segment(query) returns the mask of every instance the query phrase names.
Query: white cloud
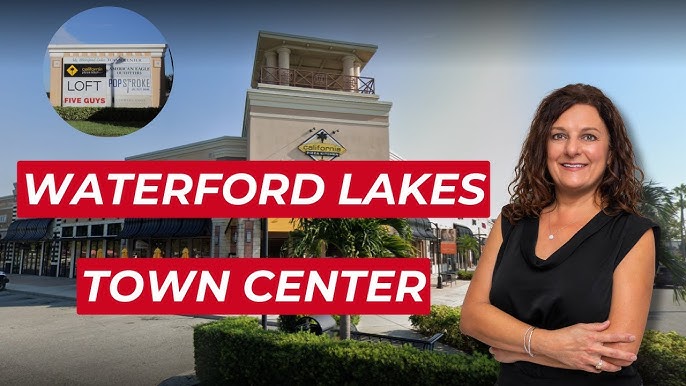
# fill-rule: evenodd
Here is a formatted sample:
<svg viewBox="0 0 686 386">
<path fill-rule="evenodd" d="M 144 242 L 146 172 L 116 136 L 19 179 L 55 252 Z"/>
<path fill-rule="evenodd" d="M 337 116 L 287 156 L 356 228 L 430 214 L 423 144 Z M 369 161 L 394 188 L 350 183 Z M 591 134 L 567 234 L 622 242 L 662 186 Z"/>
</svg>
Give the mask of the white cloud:
<svg viewBox="0 0 686 386">
<path fill-rule="evenodd" d="M 53 44 L 76 44 L 83 43 L 79 39 L 74 36 L 62 25 L 56 32 L 53 36 L 50 43 Z"/>
</svg>

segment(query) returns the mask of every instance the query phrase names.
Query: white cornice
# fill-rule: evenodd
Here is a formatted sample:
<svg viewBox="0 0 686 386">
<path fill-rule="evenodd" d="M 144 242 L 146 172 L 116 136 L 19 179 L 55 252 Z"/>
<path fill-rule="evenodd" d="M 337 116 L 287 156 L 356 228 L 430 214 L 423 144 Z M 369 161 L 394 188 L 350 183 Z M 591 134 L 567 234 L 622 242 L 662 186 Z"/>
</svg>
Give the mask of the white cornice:
<svg viewBox="0 0 686 386">
<path fill-rule="evenodd" d="M 259 118 L 268 118 L 294 121 L 311 122 L 315 121 L 318 122 L 323 122 L 337 124 L 348 124 L 360 126 L 383 127 L 388 127 L 388 122 L 383 122 L 351 120 L 337 119 L 308 116 L 298 116 L 279 114 L 259 113 L 251 112 L 249 116 Z"/>
<path fill-rule="evenodd" d="M 373 96 L 341 92 L 324 92 L 317 90 L 292 92 L 288 90 L 250 89 L 247 93 L 247 101 L 250 106 L 256 106 L 326 112 L 378 116 L 388 116 L 392 106 L 392 102 L 379 101 L 377 96 Z"/>
<path fill-rule="evenodd" d="M 51 44 L 47 46 L 49 54 L 68 53 L 94 53 L 117 52 L 147 52 L 163 54 L 167 48 L 167 44 Z"/>
<path fill-rule="evenodd" d="M 181 158 L 186 154 L 207 152 L 208 156 L 204 159 L 215 159 L 221 157 L 226 157 L 247 158 L 247 138 L 241 137 L 224 136 L 217 138 L 193 143 L 171 148 L 126 157 L 125 160 L 147 160 L 168 159 Z"/>
</svg>

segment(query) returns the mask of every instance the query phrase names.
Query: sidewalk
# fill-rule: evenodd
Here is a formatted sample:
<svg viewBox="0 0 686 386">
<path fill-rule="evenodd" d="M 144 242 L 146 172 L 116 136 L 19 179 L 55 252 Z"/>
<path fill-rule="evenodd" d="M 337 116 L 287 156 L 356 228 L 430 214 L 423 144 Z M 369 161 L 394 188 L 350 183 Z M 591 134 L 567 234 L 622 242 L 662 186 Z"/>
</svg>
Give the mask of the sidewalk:
<svg viewBox="0 0 686 386">
<path fill-rule="evenodd" d="M 76 300 L 76 280 L 72 279 L 9 274 L 10 281 L 7 285 L 7 291 L 18 293 L 24 293 L 72 300 Z M 409 319 L 409 315 L 362 315 L 356 328 L 360 331 L 370 333 L 412 338 L 424 338 L 412 329 Z M 470 281 L 458 280 L 450 284 L 445 285 L 440 289 L 436 288 L 437 275 L 431 275 L 431 303 L 437 305 L 460 306 L 463 301 Z M 193 374 L 182 374 L 165 380 L 159 386 L 188 386 L 198 384 Z M 437 343 L 434 351 L 451 353 L 456 352 L 454 348 Z M 275 327 L 278 315 L 269 315 L 267 319 L 268 326 Z M 224 315 L 208 315 L 207 319 L 218 319 Z"/>
<path fill-rule="evenodd" d="M 30 275 L 16 275 L 9 275 L 10 281 L 7 286 L 8 291 L 32 294 L 74 300 L 76 299 L 76 279 L 45 277 Z M 360 331 L 372 333 L 387 334 L 397 336 L 418 337 L 417 333 L 411 330 L 411 325 L 407 315 L 363 315 L 357 327 Z M 431 303 L 439 305 L 461 306 L 470 281 L 459 280 L 451 284 L 444 285 L 442 289 L 436 289 L 436 276 L 432 274 L 431 283 Z M 269 315 L 268 321 L 270 325 L 275 325 L 277 315 Z"/>
</svg>

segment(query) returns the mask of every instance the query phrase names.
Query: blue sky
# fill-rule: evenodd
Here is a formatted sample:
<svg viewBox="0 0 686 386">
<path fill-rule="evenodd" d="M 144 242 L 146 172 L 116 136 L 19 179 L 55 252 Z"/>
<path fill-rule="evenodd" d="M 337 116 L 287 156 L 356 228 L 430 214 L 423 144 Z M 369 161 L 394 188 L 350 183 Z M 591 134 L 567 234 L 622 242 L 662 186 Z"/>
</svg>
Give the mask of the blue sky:
<svg viewBox="0 0 686 386">
<path fill-rule="evenodd" d="M 50 44 L 167 44 L 166 40 L 158 29 L 146 18 L 128 9 L 119 7 L 97 7 L 80 12 L 65 22 L 54 34 L 50 40 Z M 49 91 L 49 66 L 47 49 L 43 69 L 44 84 L 46 91 Z M 173 54 L 168 52 L 165 58 L 165 72 L 173 75 L 173 67 L 171 61 Z"/>
<path fill-rule="evenodd" d="M 240 135 L 246 94 L 249 85 L 258 31 L 262 30 L 377 45 L 379 49 L 361 75 L 375 78 L 381 100 L 392 102 L 390 148 L 408 160 L 490 160 L 492 169 L 492 218 L 508 200 L 507 189 L 526 129 L 540 100 L 549 92 L 568 83 L 589 83 L 602 88 L 623 112 L 648 178 L 668 188 L 686 182 L 682 165 L 686 163 L 686 132 L 682 126 L 683 86 L 686 81 L 686 51 L 682 40 L 686 33 L 686 5 L 665 1 L 614 6 L 582 2 L 506 2 L 483 5 L 428 0 L 424 2 L 366 2 L 350 1 L 327 5 L 315 1 L 263 2 L 235 7 L 202 0 L 158 4 L 136 1 L 111 1 L 106 5 L 121 6 L 88 11 L 91 22 L 60 30 L 63 24 L 81 12 L 103 3 L 75 1 L 57 3 L 44 1 L 6 6 L 0 14 L 0 42 L 5 56 L 0 61 L 0 106 L 3 149 L 0 153 L 0 195 L 11 194 L 18 160 L 114 159 L 227 135 Z M 57 38 L 70 37 L 83 42 L 167 42 L 173 53 L 175 82 L 171 97 L 158 117 L 145 128 L 129 136 L 117 138 L 92 137 L 76 131 L 53 112 L 44 93 L 45 49 L 58 30 Z M 144 27 L 140 20 L 149 20 L 156 28 Z"/>
</svg>

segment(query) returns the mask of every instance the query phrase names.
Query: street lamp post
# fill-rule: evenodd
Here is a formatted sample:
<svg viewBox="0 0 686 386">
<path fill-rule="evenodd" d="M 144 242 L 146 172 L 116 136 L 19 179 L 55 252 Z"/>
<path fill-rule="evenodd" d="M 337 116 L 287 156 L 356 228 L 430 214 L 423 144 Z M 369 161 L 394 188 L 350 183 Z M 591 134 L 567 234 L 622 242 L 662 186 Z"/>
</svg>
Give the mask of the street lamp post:
<svg viewBox="0 0 686 386">
<path fill-rule="evenodd" d="M 113 108 L 115 107 L 115 89 L 114 78 L 115 64 L 123 63 L 126 59 L 120 56 L 113 60 L 110 64 L 110 77 L 109 81 L 110 91 L 110 103 L 111 103 L 110 107 Z"/>
<path fill-rule="evenodd" d="M 442 258 L 440 247 L 441 240 L 440 235 L 440 231 L 437 223 L 430 221 L 430 224 L 434 226 L 436 231 L 434 243 L 434 253 L 436 254 L 438 266 L 437 289 L 443 289 L 441 270 Z M 433 234 L 433 229 L 432 232 Z"/>
<path fill-rule="evenodd" d="M 261 231 L 260 254 L 260 258 L 267 258 L 269 254 L 268 251 L 268 218 L 261 218 L 260 221 Z M 263 314 L 261 317 L 261 322 L 263 330 L 267 330 L 267 315 Z"/>
</svg>

